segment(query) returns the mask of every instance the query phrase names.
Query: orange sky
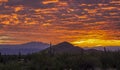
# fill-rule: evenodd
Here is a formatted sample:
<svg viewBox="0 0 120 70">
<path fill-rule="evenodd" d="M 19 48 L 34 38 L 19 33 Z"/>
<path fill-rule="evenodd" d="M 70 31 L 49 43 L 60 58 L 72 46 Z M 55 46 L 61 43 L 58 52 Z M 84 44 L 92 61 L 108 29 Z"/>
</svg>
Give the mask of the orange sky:
<svg viewBox="0 0 120 70">
<path fill-rule="evenodd" d="M 84 46 L 82 47 L 89 46 L 91 47 L 96 46 L 120 46 L 120 10 L 119 5 L 120 7 L 120 1 L 116 0 L 91 0 L 93 1 L 87 0 L 0 0 L 0 44 L 17 44 L 34 41 L 46 42 L 47 43 L 51 42 L 54 44 L 64 41 L 67 41 L 72 43 L 78 46 Z"/>
</svg>

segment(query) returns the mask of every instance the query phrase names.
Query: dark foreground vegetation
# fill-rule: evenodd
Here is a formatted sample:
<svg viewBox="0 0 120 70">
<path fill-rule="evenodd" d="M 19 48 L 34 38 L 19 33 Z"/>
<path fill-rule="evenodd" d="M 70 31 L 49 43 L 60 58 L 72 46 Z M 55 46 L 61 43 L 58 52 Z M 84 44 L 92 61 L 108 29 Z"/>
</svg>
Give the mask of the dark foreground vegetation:
<svg viewBox="0 0 120 70">
<path fill-rule="evenodd" d="M 118 70 L 120 70 L 120 52 L 84 52 L 77 54 L 64 53 L 60 54 L 52 54 L 41 52 L 43 53 L 37 53 L 29 55 L 20 55 L 22 54 L 16 55 L 0 55 L 0 70 L 96 70 L 100 69 L 101 70 L 105 70 L 111 68 L 113 70 L 113 69 Z"/>
</svg>

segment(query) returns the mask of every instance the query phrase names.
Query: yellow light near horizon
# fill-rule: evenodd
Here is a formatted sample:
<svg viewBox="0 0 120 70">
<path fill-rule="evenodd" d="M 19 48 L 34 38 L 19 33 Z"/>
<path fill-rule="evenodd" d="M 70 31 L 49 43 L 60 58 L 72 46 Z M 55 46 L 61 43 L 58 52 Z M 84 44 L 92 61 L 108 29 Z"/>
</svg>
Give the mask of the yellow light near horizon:
<svg viewBox="0 0 120 70">
<path fill-rule="evenodd" d="M 86 47 L 90 47 L 103 46 L 120 46 L 120 40 L 109 40 L 95 39 L 88 39 L 84 40 L 79 40 L 72 42 L 71 43 L 77 46 Z"/>
</svg>

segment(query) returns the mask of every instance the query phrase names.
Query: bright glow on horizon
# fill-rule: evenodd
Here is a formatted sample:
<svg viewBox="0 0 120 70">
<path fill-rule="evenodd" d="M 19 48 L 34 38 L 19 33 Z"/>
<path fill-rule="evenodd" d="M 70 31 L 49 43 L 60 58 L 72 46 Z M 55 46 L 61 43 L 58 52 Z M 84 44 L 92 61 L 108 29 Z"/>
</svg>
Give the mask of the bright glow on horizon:
<svg viewBox="0 0 120 70">
<path fill-rule="evenodd" d="M 108 40 L 94 39 L 88 39 L 86 40 L 85 38 L 84 40 L 80 40 L 72 42 L 71 43 L 77 46 L 86 47 L 90 47 L 103 46 L 120 46 L 120 40 Z"/>
</svg>

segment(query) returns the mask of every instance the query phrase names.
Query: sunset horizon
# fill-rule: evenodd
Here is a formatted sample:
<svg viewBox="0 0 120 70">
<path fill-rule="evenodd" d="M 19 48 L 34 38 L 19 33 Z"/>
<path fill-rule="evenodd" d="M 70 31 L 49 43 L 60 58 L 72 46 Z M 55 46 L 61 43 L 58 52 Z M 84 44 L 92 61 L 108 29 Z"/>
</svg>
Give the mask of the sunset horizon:
<svg viewBox="0 0 120 70">
<path fill-rule="evenodd" d="M 108 41 L 110 40 L 105 40 L 93 39 L 89 39 L 87 40 L 82 40 L 70 42 L 66 41 L 64 41 L 56 43 L 48 42 L 36 41 L 32 41 L 20 43 L 0 43 L 0 45 L 20 45 L 32 43 L 36 44 L 37 43 L 50 44 L 53 46 L 58 44 L 66 42 L 73 45 L 73 46 L 83 48 L 89 48 L 102 47 L 120 47 L 119 42 L 120 44 L 120 41 L 114 40 L 112 40 Z"/>
<path fill-rule="evenodd" d="M 0 0 L 0 70 L 120 70 L 120 0 Z"/>
</svg>

